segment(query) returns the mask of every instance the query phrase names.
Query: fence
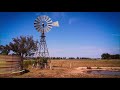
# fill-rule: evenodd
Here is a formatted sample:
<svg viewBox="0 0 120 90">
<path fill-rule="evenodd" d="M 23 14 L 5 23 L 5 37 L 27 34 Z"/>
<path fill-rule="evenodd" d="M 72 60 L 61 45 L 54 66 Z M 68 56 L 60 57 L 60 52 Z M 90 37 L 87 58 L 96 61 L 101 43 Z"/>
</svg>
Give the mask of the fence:
<svg viewBox="0 0 120 90">
<path fill-rule="evenodd" d="M 0 55 L 0 74 L 13 73 L 14 72 L 21 71 L 21 57 L 20 56 L 10 55 Z"/>
</svg>

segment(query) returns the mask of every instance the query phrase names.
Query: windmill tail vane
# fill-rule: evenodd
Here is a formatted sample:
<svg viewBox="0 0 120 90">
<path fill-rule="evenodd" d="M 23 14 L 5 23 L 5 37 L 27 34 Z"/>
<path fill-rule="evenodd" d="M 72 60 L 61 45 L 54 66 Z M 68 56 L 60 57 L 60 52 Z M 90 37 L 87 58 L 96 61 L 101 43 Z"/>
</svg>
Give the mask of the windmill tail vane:
<svg viewBox="0 0 120 90">
<path fill-rule="evenodd" d="M 52 25 L 53 26 L 59 27 L 59 22 L 57 21 L 55 22 L 53 22 Z"/>
</svg>

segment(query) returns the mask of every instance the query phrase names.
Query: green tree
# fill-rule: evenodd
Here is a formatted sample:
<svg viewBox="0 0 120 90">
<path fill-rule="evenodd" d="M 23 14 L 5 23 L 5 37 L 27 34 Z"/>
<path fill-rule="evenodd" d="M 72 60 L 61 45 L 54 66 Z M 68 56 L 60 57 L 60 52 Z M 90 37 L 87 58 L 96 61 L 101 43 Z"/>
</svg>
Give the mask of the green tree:
<svg viewBox="0 0 120 90">
<path fill-rule="evenodd" d="M 110 54 L 106 53 L 104 53 L 101 55 L 102 59 L 110 59 Z"/>
<path fill-rule="evenodd" d="M 33 37 L 31 36 L 20 36 L 19 38 L 17 37 L 18 38 L 13 38 L 13 42 L 10 42 L 9 44 L 10 50 L 11 50 L 16 54 L 21 56 L 22 57 L 21 62 L 22 66 L 21 64 L 21 69 L 23 69 L 23 57 L 25 57 L 29 55 L 34 52 L 37 48 L 37 44 L 38 42 L 33 40 Z"/>
<path fill-rule="evenodd" d="M 10 51 L 10 48 L 7 44 L 6 46 L 0 45 L 0 54 L 8 55 Z"/>
<path fill-rule="evenodd" d="M 78 59 L 79 59 L 79 57 L 75 58 Z"/>
<path fill-rule="evenodd" d="M 120 59 L 120 55 L 118 54 L 113 55 L 109 56 L 112 58 L 110 59 Z"/>
</svg>

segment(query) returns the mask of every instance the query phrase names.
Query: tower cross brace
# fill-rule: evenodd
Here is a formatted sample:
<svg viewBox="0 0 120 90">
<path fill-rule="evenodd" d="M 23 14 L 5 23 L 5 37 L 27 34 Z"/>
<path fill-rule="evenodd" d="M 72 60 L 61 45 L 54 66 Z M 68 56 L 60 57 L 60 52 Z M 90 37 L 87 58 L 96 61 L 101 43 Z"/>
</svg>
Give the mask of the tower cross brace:
<svg viewBox="0 0 120 90">
<path fill-rule="evenodd" d="M 37 57 L 48 58 L 49 56 L 49 54 L 47 46 L 45 37 L 46 37 L 44 33 L 44 29 L 41 35 L 40 43 L 38 45 L 38 49 L 36 53 L 35 52 L 35 57 Z M 44 23 L 42 25 L 44 28 Z"/>
</svg>

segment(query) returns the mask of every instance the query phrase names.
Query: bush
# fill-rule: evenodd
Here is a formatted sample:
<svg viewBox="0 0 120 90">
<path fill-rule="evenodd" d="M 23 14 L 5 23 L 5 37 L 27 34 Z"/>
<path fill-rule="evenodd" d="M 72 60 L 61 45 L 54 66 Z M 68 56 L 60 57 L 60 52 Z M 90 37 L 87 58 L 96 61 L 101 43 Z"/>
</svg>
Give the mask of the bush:
<svg viewBox="0 0 120 90">
<path fill-rule="evenodd" d="M 35 62 L 35 60 L 24 60 L 23 64 L 24 68 L 28 68 L 29 65 L 33 65 Z"/>
<path fill-rule="evenodd" d="M 38 58 L 34 60 L 33 59 L 31 60 L 24 60 L 23 64 L 24 68 L 28 68 L 31 64 L 32 67 L 33 63 L 36 67 L 37 63 L 41 64 L 40 65 L 40 66 L 44 67 L 45 63 L 47 66 L 48 62 L 48 58 Z"/>
</svg>

